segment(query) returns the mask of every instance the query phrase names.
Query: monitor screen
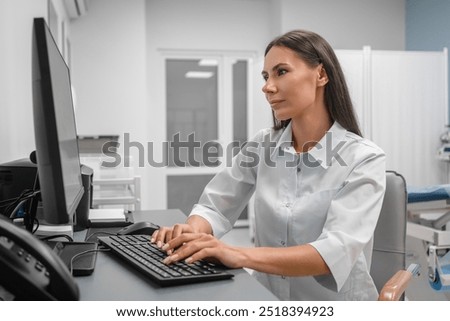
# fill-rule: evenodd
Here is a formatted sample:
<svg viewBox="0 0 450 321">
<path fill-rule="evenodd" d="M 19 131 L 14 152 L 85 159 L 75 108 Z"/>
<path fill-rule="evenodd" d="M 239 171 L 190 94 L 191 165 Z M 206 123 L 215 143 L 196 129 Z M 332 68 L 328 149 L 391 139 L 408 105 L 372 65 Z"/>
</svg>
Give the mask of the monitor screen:
<svg viewBox="0 0 450 321">
<path fill-rule="evenodd" d="M 33 30 L 32 62 L 33 111 L 35 132 L 36 154 L 44 220 L 46 224 L 73 224 L 73 217 L 84 191 L 82 183 L 76 128 L 71 89 L 69 70 L 49 30 L 44 18 L 35 18 Z"/>
</svg>

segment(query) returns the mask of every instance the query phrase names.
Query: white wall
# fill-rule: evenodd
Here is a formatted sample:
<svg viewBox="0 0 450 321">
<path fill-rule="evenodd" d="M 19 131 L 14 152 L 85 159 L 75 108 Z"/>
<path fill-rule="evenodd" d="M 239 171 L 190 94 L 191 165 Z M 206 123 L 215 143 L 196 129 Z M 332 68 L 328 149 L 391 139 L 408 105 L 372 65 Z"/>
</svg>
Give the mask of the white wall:
<svg viewBox="0 0 450 321">
<path fill-rule="evenodd" d="M 120 135 L 120 142 L 122 146 L 125 133 L 129 134 L 133 141 L 145 142 L 149 116 L 146 100 L 147 83 L 146 79 L 145 16 L 145 0 L 97 0 L 89 2 L 88 13 L 71 24 L 72 70 L 72 84 L 75 89 L 76 97 L 76 103 L 75 110 L 78 135 Z M 145 176 L 141 168 L 135 168 L 124 172 Z M 132 155 L 136 159 L 137 150 L 133 150 Z"/>
<path fill-rule="evenodd" d="M 301 28 L 309 29 L 318 33 L 325 37 L 335 49 L 360 49 L 366 45 L 370 45 L 373 50 L 403 50 L 405 46 L 405 0 L 313 0 L 281 0 L 281 19 L 280 32 L 284 33 L 292 29 Z"/>
<path fill-rule="evenodd" d="M 47 17 L 47 0 L 1 0 L 0 5 L 0 131 L 0 163 L 17 159 L 28 157 L 31 151 L 35 149 L 34 136 L 34 130 L 32 114 L 31 49 L 33 17 Z"/>
<path fill-rule="evenodd" d="M 77 128 L 79 135 L 112 134 L 121 134 L 125 132 L 141 133 L 145 125 L 145 94 L 146 90 L 145 67 L 145 0 L 97 0 L 91 2 L 88 10 L 88 14 L 74 21 L 71 25 L 72 69 L 71 71 L 72 83 L 76 91 L 77 103 L 76 108 Z"/>
</svg>

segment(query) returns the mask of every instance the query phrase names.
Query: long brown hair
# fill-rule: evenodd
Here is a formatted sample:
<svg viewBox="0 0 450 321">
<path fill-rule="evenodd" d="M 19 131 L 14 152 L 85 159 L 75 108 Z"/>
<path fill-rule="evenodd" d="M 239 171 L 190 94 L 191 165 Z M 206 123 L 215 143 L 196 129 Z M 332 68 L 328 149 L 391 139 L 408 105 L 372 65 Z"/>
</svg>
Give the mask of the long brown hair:
<svg viewBox="0 0 450 321">
<path fill-rule="evenodd" d="M 322 63 L 329 80 L 325 87 L 324 100 L 325 98 L 325 104 L 332 121 L 336 121 L 349 131 L 362 136 L 355 113 L 343 72 L 334 51 L 327 41 L 317 34 L 306 30 L 293 30 L 272 40 L 268 45 L 265 51 L 265 57 L 270 49 L 275 46 L 285 47 L 292 50 L 311 67 L 315 67 Z M 272 112 L 274 127 L 276 129 L 280 129 L 286 127 L 290 120 L 278 121 Z"/>
</svg>

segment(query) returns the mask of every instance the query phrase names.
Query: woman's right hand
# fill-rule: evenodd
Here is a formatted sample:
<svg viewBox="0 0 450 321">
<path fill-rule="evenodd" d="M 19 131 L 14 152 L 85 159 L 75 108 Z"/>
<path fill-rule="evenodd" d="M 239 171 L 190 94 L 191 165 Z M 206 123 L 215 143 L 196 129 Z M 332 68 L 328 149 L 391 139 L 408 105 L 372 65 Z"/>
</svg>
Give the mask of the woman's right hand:
<svg viewBox="0 0 450 321">
<path fill-rule="evenodd" d="M 183 234 L 190 233 L 201 233 L 212 234 L 212 228 L 210 224 L 207 220 L 200 216 L 196 215 L 190 215 L 187 220 L 186 223 L 176 224 L 171 227 L 162 227 L 153 233 L 151 238 L 151 242 L 156 244 L 158 248 L 162 248 L 166 243 L 179 236 Z"/>
<path fill-rule="evenodd" d="M 158 248 L 162 248 L 166 243 L 180 235 L 184 233 L 194 233 L 195 231 L 192 225 L 186 224 L 177 224 L 171 227 L 161 227 L 152 234 L 151 241 L 153 243 L 155 243 Z"/>
</svg>

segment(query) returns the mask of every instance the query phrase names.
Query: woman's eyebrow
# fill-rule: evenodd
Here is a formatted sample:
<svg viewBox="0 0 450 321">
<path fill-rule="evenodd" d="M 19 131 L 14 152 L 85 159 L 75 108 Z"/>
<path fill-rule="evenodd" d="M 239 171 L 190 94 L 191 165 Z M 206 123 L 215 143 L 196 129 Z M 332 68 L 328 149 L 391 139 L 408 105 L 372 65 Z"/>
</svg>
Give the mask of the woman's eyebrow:
<svg viewBox="0 0 450 321">
<path fill-rule="evenodd" d="M 282 63 L 279 63 L 270 69 L 272 69 L 272 71 L 276 71 L 279 67 L 286 65 L 290 65 L 287 63 L 286 63 L 280 62 Z M 263 70 L 261 73 L 262 75 L 266 75 L 268 74 L 267 71 Z"/>
</svg>

